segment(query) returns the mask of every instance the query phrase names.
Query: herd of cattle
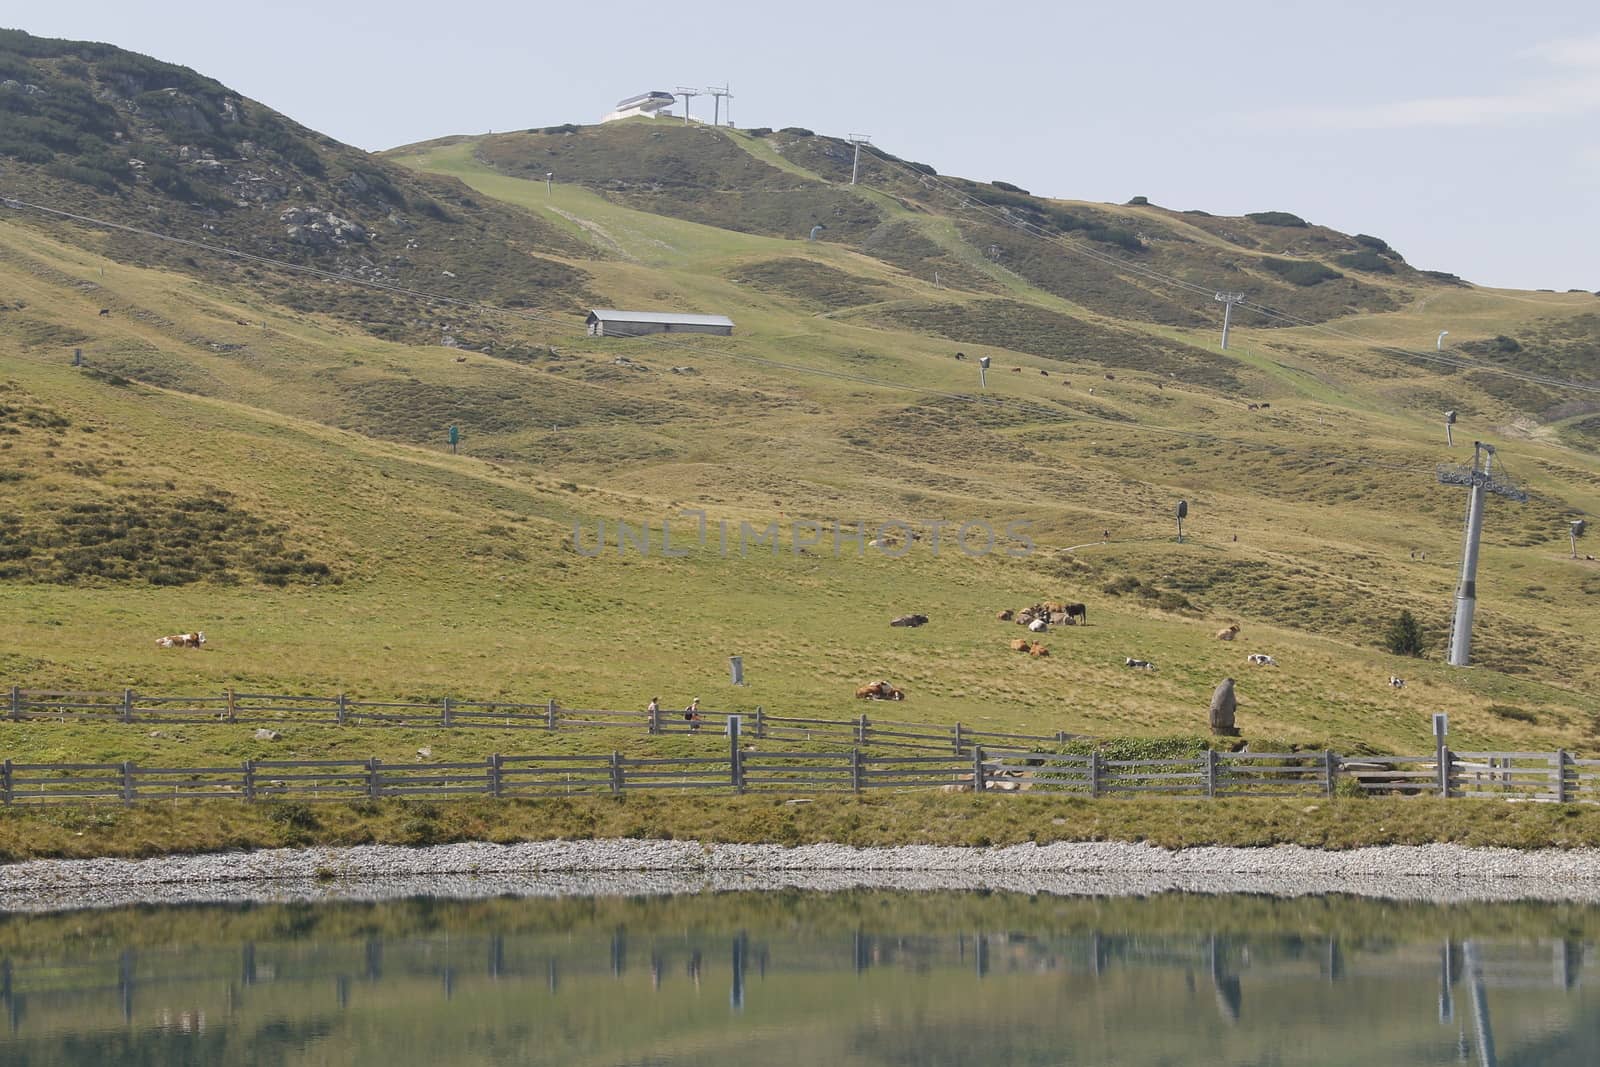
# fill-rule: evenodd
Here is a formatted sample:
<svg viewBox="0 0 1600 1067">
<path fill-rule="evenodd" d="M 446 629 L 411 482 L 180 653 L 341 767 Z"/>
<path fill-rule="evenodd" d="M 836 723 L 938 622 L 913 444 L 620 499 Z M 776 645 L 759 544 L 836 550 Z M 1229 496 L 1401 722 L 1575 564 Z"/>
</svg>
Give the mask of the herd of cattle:
<svg viewBox="0 0 1600 1067">
<path fill-rule="evenodd" d="M 1026 627 L 1031 633 L 1044 633 L 1052 626 L 1087 625 L 1087 609 L 1084 603 L 1039 602 L 1018 611 L 1006 609 L 996 613 L 996 621 L 1013 622 Z M 880 700 L 905 700 L 905 692 L 886 681 L 878 681 L 858 688 L 855 693 L 856 698 Z M 1050 651 L 1043 643 L 1024 638 L 1010 640 L 1010 650 L 1037 658 L 1049 657 Z M 920 613 L 896 616 L 889 624 L 896 627 L 918 627 L 929 623 L 929 617 Z M 1244 657 L 1247 664 L 1258 667 L 1278 667 L 1278 661 L 1268 653 L 1252 652 Z M 1156 662 L 1148 659 L 1129 656 L 1124 658 L 1124 667 L 1152 672 L 1157 670 Z M 1214 632 L 1214 640 L 1233 642 L 1241 632 L 1239 623 L 1232 623 Z M 1406 685 L 1403 678 L 1391 675 L 1387 684 L 1398 690 Z"/>
</svg>

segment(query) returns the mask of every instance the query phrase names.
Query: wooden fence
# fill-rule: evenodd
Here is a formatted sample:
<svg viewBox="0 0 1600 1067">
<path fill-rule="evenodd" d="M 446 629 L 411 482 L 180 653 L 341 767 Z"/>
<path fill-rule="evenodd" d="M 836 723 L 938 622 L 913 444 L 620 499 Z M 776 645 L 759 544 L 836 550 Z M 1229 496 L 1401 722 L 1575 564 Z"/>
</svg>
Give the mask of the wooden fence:
<svg viewBox="0 0 1600 1067">
<path fill-rule="evenodd" d="M 645 791 L 764 792 L 794 795 L 936 788 L 1087 796 L 1160 795 L 1215 798 L 1325 796 L 1352 791 L 1554 802 L 1600 802 L 1600 760 L 1578 760 L 1565 753 L 1445 753 L 1441 763 L 1436 756 L 1364 756 L 1350 759 L 1331 752 L 1261 753 L 1207 753 L 1190 759 L 1113 760 L 1097 752 L 1081 756 L 973 749 L 969 756 L 868 754 L 858 747 L 831 753 L 744 748 L 736 726 L 724 754 L 699 757 L 632 758 L 615 752 L 589 755 L 492 755 L 480 761 L 388 765 L 379 760 L 249 760 L 237 766 L 145 767 L 130 763 L 0 763 L 0 799 L 6 805 L 91 801 L 123 803 L 214 798 L 327 801 L 404 796 L 546 797 Z"/>
<path fill-rule="evenodd" d="M 704 710 L 697 721 L 685 720 L 683 711 L 629 711 L 562 708 L 553 699 L 540 704 L 443 698 L 437 701 L 360 701 L 342 693 L 331 696 L 249 693 L 230 690 L 212 696 L 155 696 L 126 689 L 111 691 L 40 690 L 11 687 L 6 717 L 12 721 L 147 724 L 215 723 L 277 725 L 292 721 L 347 725 L 558 730 L 605 727 L 641 731 L 651 735 L 724 733 L 729 715 L 741 715 L 746 736 L 777 741 L 823 742 L 862 747 L 970 753 L 974 746 L 1058 744 L 1083 736 L 1066 732 L 1038 735 L 977 730 L 963 724 L 945 725 L 871 718 L 865 713 L 846 719 L 777 716 L 758 707 L 751 713 Z"/>
</svg>

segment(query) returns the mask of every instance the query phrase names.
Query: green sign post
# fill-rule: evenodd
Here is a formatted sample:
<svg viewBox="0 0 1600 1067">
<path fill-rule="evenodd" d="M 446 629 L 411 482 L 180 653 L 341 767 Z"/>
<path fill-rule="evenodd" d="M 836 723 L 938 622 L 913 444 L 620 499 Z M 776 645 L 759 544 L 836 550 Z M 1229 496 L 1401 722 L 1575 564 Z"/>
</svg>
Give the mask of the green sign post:
<svg viewBox="0 0 1600 1067">
<path fill-rule="evenodd" d="M 448 428 L 448 439 L 453 454 L 457 452 L 457 448 L 460 437 L 458 425 L 452 424 Z"/>
</svg>

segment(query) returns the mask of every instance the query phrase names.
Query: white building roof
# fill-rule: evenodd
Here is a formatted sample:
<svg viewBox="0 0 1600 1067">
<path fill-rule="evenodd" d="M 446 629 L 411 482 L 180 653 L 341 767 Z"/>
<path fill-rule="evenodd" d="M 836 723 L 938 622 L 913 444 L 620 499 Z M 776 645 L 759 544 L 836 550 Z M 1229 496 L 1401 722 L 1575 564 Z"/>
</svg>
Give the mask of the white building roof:
<svg viewBox="0 0 1600 1067">
<path fill-rule="evenodd" d="M 665 323 L 679 325 L 722 326 L 732 327 L 735 323 L 726 316 L 674 312 L 630 311 L 611 309 L 590 309 L 588 321 L 655 323 Z"/>
</svg>

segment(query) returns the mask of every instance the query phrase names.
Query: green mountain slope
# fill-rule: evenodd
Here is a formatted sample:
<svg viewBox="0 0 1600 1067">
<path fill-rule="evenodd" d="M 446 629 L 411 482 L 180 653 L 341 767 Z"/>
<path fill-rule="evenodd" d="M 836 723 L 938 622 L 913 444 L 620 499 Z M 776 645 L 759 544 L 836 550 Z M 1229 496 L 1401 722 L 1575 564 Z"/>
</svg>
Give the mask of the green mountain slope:
<svg viewBox="0 0 1600 1067">
<path fill-rule="evenodd" d="M 1460 743 L 1583 747 L 1592 728 L 1597 570 L 1568 556 L 1567 519 L 1600 509 L 1592 394 L 1490 374 L 1487 364 L 1577 378 L 1590 373 L 1594 296 L 1481 290 L 1419 275 L 1378 244 L 1278 219 L 1219 220 L 1142 205 L 1081 205 L 935 176 L 870 152 L 852 189 L 840 143 L 800 132 L 750 134 L 650 122 L 428 143 L 376 158 L 318 137 L 194 74 L 110 48 L 4 37 L 11 80 L 108 106 L 80 120 L 7 95 L 3 195 L 419 292 L 379 291 L 15 207 L 0 214 L 0 599 L 0 675 L 31 685 L 218 687 L 246 681 L 308 691 L 546 698 L 631 709 L 650 697 L 847 716 L 858 683 L 887 676 L 911 690 L 907 718 L 1102 733 L 1198 733 L 1216 680 L 1239 677 L 1247 736 L 1402 748 L 1426 737 L 1430 710 L 1451 709 Z M 1476 672 L 1442 667 L 1464 496 L 1434 483 L 1434 464 L 1461 460 L 1438 425 L 1445 407 L 1461 411 L 1457 440 L 1490 439 L 1538 495 L 1525 507 L 1496 500 L 1486 528 Z M 733 337 L 586 338 L 581 313 L 598 304 L 730 314 Z M 1302 318 L 1337 322 L 1338 335 L 1240 317 L 1228 352 L 1216 349 L 1216 302 L 1157 283 L 1126 262 L 1243 289 Z M 1092 623 L 1047 634 L 1049 658 L 1017 657 L 995 612 L 1047 598 L 1090 603 Z M 1387 354 L 1373 345 L 1430 346 L 1442 319 L 1455 342 L 1494 344 L 1465 370 Z M 967 554 L 948 539 L 962 526 L 1025 524 L 1032 551 Z M 1404 608 L 1423 619 L 1430 658 L 1400 661 L 1378 648 L 1383 627 Z M 367 237 L 307 238 L 284 213 L 304 205 L 358 222 Z M 708 538 L 681 559 L 659 554 L 663 521 L 686 530 L 685 508 L 705 512 Z M 961 209 L 947 188 L 973 191 L 1046 229 L 1034 237 L 983 215 Z M 204 627 L 216 651 L 187 657 L 156 653 L 153 636 Z M 69 171 L 101 145 L 132 175 L 105 185 Z M 263 205 L 235 193 L 265 169 L 300 189 Z M 738 550 L 739 524 L 779 528 L 780 549 Z M 617 549 L 617 523 L 651 526 L 652 554 Z M 433 746 L 469 759 L 499 739 L 453 738 Z M 45 145 L 46 120 L 89 139 L 75 149 Z M 284 130 L 316 163 L 264 145 L 266 129 Z M 744 654 L 752 685 L 726 689 L 727 655 Z M 888 618 L 916 610 L 935 620 L 920 630 L 889 629 Z M 149 157 L 164 159 L 191 189 L 156 182 Z M 920 536 L 884 531 L 897 556 L 865 545 L 895 519 Z M 799 551 L 807 522 L 844 528 Z M 994 358 L 981 400 L 975 364 L 955 351 Z M 1281 668 L 1246 672 L 1249 651 L 1273 653 Z M 1170 516 L 1179 498 L 1192 509 L 1180 545 Z M 1157 660 L 1155 675 L 1127 671 L 1127 656 Z M 1230 620 L 1244 628 L 1233 645 L 1210 636 Z M 126 67 L 147 72 L 138 92 L 118 81 Z M 463 429 L 461 455 L 444 443 L 449 424 Z M 1083 257 L 1056 239 L 1123 258 Z M 1370 253 L 1388 271 L 1341 262 Z M 602 521 L 609 548 L 588 556 Z"/>
</svg>

